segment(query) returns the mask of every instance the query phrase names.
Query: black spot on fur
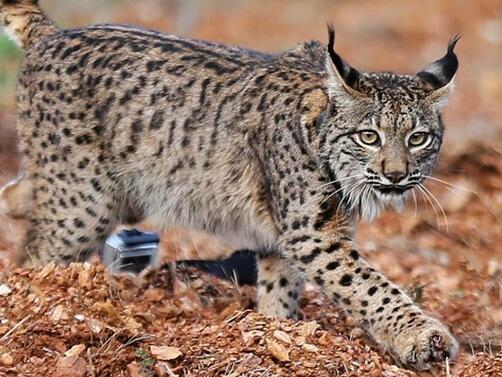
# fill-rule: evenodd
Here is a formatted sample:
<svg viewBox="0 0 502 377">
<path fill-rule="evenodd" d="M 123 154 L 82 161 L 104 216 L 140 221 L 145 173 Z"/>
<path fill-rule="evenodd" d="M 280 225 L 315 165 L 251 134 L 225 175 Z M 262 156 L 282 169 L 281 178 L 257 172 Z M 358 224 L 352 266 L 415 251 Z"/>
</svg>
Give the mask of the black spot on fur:
<svg viewBox="0 0 502 377">
<path fill-rule="evenodd" d="M 348 274 L 344 274 L 341 279 L 340 278 L 339 284 L 343 286 L 350 286 L 352 283 L 352 275 Z"/>
<path fill-rule="evenodd" d="M 74 221 L 74 223 L 75 227 L 79 228 L 83 228 L 85 227 L 85 223 L 81 220 L 79 218 L 75 218 Z"/>
<path fill-rule="evenodd" d="M 324 279 L 322 277 L 318 276 L 317 275 L 314 279 L 316 283 L 320 286 L 323 286 L 324 284 Z"/>
<path fill-rule="evenodd" d="M 376 292 L 379 289 L 375 286 L 373 286 L 369 288 L 368 291 L 368 295 L 373 296 Z"/>
<path fill-rule="evenodd" d="M 268 293 L 269 293 L 273 290 L 274 286 L 274 282 L 270 282 L 272 283 L 268 283 L 266 287 L 267 294 Z"/>
<path fill-rule="evenodd" d="M 306 255 L 300 257 L 300 261 L 305 264 L 310 264 L 317 256 L 321 254 L 321 249 L 319 248 L 314 248 L 310 254 Z"/>
<path fill-rule="evenodd" d="M 287 286 L 288 282 L 288 280 L 286 278 L 282 277 L 281 278 L 279 282 L 280 286 L 283 287 Z"/>
<path fill-rule="evenodd" d="M 333 270 L 337 268 L 340 264 L 338 261 L 333 261 L 329 263 L 328 263 L 326 267 L 327 270 Z"/>
<path fill-rule="evenodd" d="M 332 244 L 324 251 L 329 254 L 339 250 L 340 246 L 340 243 L 338 242 L 336 242 Z"/>
<path fill-rule="evenodd" d="M 164 112 L 161 110 L 157 110 L 153 115 L 150 122 L 149 128 L 153 130 L 156 130 L 161 128 L 163 124 L 164 120 Z"/>
</svg>

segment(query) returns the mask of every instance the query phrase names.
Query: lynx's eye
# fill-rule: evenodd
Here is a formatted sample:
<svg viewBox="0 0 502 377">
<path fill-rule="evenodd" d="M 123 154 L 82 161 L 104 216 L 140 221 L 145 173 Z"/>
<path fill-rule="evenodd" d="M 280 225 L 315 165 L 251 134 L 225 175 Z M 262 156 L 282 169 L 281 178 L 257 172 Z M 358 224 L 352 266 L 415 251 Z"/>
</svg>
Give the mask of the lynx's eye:
<svg viewBox="0 0 502 377">
<path fill-rule="evenodd" d="M 358 133 L 358 137 L 360 141 L 364 144 L 371 146 L 375 146 L 380 144 L 380 139 L 378 133 L 374 131 L 365 130 Z"/>
<path fill-rule="evenodd" d="M 416 132 L 409 137 L 408 141 L 409 147 L 417 147 L 424 146 L 430 139 L 430 135 L 424 132 Z"/>
</svg>

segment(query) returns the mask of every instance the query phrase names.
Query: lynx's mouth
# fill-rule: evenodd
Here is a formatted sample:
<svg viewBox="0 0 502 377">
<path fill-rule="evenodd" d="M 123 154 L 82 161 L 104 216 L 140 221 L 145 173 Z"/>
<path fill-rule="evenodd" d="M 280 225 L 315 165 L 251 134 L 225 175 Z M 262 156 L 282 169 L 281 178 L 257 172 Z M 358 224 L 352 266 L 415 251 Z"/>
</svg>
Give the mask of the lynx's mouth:
<svg viewBox="0 0 502 377">
<path fill-rule="evenodd" d="M 395 195 L 397 196 L 402 195 L 408 190 L 412 188 L 412 185 L 375 185 L 374 188 L 375 189 L 380 193 L 386 195 Z"/>
</svg>

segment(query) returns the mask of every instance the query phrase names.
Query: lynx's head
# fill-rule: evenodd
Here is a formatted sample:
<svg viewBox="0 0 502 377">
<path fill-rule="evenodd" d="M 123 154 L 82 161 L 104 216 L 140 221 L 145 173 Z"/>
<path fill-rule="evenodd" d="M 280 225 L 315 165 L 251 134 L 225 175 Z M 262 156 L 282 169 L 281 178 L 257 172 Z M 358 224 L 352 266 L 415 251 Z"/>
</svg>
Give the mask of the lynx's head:
<svg viewBox="0 0 502 377">
<path fill-rule="evenodd" d="M 330 26 L 326 65 L 328 77 L 329 106 L 319 123 L 321 158 L 334 177 L 337 193 L 343 206 L 348 209 L 357 211 L 364 217 L 372 219 L 386 206 L 401 207 L 409 193 L 415 189 L 426 193 L 422 183 L 434 167 L 442 141 L 444 128 L 440 113 L 453 86 L 453 79 L 458 67 L 458 60 L 453 50 L 459 37 L 450 40 L 445 56 L 414 75 L 405 75 L 390 73 L 362 73 L 347 64 L 334 50 L 334 31 Z"/>
</svg>

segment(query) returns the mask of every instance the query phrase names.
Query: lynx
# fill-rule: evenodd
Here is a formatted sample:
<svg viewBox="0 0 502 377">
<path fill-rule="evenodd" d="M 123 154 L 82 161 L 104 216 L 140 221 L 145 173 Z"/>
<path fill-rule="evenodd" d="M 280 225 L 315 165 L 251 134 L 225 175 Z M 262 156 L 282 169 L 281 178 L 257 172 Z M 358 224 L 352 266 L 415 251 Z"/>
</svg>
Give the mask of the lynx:
<svg viewBox="0 0 502 377">
<path fill-rule="evenodd" d="M 25 216 L 31 225 L 24 242 L 20 264 L 38 266 L 53 261 L 63 264 L 85 260 L 100 247 L 119 222 L 153 219 L 162 227 L 181 226 L 200 229 L 234 241 L 237 246 L 255 249 L 259 265 L 258 310 L 266 315 L 296 318 L 298 296 L 305 280 L 317 284 L 333 300 L 365 326 L 369 334 L 402 363 L 419 370 L 430 368 L 432 362 L 454 357 L 458 346 L 447 327 L 425 313 L 399 288 L 370 266 L 359 252 L 354 240 L 355 223 L 360 216 L 374 218 L 385 207 L 402 205 L 410 191 L 420 186 L 435 164 L 442 141 L 444 125 L 439 114 L 452 87 L 458 63 L 454 48 L 458 38 L 451 39 L 445 55 L 415 75 L 361 72 L 350 66 L 334 49 L 334 31 L 330 26 L 327 46 L 313 40 L 276 55 L 158 33 L 153 31 L 123 25 L 101 25 L 61 31 L 40 9 L 36 0 L 1 0 L 0 20 L 25 52 L 20 71 L 17 95 L 17 126 L 24 163 L 22 177 L 3 188 L 0 207 L 16 216 Z"/>
</svg>

